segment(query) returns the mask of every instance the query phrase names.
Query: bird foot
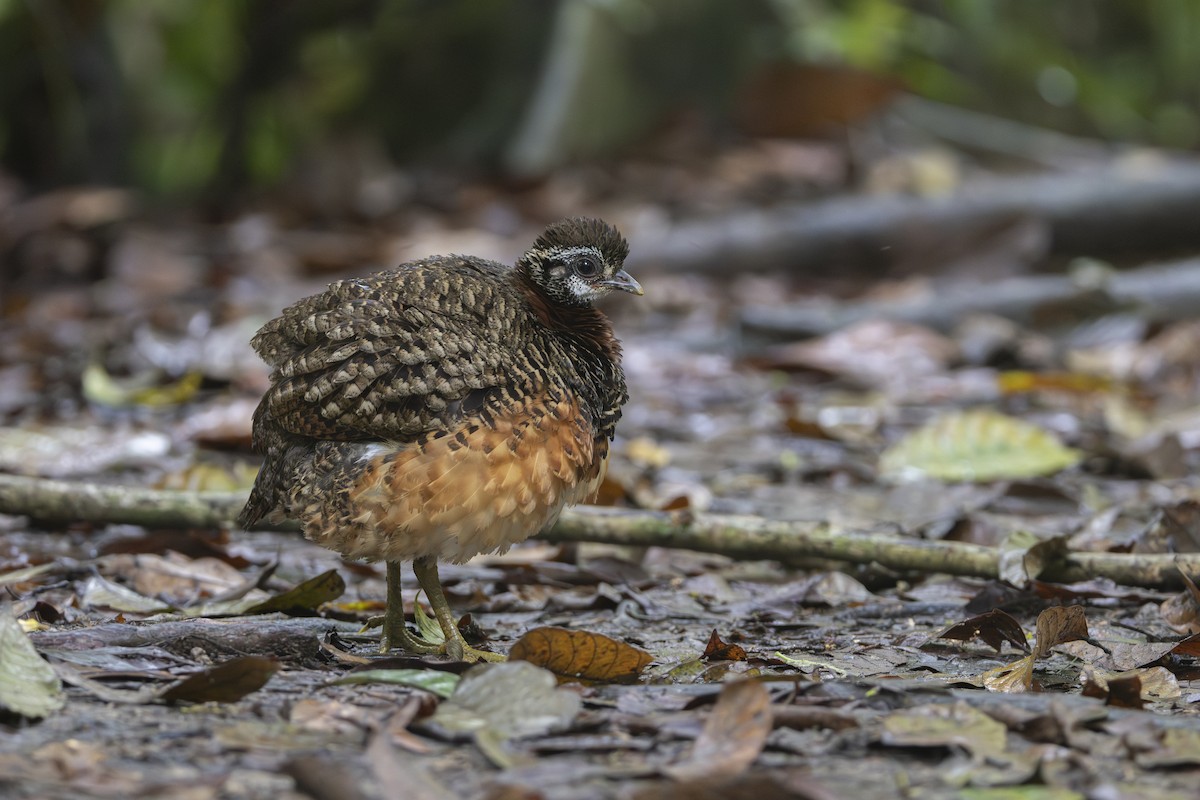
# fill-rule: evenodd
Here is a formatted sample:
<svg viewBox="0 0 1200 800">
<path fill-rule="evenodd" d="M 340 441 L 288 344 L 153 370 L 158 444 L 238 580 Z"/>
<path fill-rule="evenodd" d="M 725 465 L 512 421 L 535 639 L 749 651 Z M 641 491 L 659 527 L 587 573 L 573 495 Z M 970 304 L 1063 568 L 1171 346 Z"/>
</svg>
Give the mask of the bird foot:
<svg viewBox="0 0 1200 800">
<path fill-rule="evenodd" d="M 502 662 L 507 660 L 507 656 L 503 654 L 477 649 L 463 643 L 460 655 L 454 655 L 450 653 L 450 648 L 448 647 L 445 651 L 457 660 L 472 663 L 476 663 L 481 661 L 492 662 Z"/>
<path fill-rule="evenodd" d="M 431 643 L 412 633 L 405 624 L 390 625 L 385 614 L 367 619 L 363 630 L 383 627 L 380 650 L 381 654 L 388 654 L 394 649 L 418 655 L 446 655 L 456 661 L 464 661 L 468 663 L 476 663 L 480 661 L 499 662 L 507 660 L 505 655 L 471 647 L 459 636 L 446 641 Z"/>
<path fill-rule="evenodd" d="M 403 620 L 395 621 L 389 619 L 387 615 L 383 615 L 369 618 L 363 629 L 382 627 L 383 631 L 381 637 L 380 650 L 381 654 L 388 654 L 394 649 L 419 655 L 436 654 L 444 652 L 444 646 L 440 643 L 428 643 L 410 632 Z"/>
</svg>

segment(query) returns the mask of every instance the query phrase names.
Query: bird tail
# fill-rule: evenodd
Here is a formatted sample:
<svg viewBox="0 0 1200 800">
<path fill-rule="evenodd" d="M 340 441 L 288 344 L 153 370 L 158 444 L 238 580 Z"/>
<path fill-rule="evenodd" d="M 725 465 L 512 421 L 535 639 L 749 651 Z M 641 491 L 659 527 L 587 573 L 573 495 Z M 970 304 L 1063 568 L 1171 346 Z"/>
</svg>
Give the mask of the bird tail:
<svg viewBox="0 0 1200 800">
<path fill-rule="evenodd" d="M 277 483 L 272 475 L 268 477 L 268 469 L 265 465 L 257 475 L 248 500 L 236 520 L 238 526 L 245 530 L 249 530 L 259 521 L 273 512 L 277 505 Z"/>
</svg>

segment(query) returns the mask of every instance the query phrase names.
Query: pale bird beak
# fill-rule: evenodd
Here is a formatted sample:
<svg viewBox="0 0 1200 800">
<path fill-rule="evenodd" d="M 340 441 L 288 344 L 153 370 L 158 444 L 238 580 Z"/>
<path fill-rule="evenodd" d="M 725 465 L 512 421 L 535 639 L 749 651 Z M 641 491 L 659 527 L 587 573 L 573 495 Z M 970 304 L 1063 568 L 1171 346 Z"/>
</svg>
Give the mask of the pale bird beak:
<svg viewBox="0 0 1200 800">
<path fill-rule="evenodd" d="M 624 291 L 639 296 L 644 296 L 644 290 L 637 280 L 622 269 L 615 273 L 611 279 L 600 282 L 600 285 L 606 286 Z"/>
</svg>

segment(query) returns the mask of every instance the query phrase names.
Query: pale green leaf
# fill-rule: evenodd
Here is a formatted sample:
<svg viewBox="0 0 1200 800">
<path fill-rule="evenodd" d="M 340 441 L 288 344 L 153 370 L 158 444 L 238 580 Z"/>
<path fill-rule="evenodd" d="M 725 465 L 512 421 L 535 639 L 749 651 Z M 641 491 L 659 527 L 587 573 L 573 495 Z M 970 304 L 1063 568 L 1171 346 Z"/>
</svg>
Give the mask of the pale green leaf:
<svg viewBox="0 0 1200 800">
<path fill-rule="evenodd" d="M 580 695 L 569 690 L 557 688 L 557 677 L 551 672 L 522 660 L 501 663 L 478 665 L 465 673 L 451 698 L 440 705 L 428 722 L 429 727 L 450 738 L 487 730 L 490 736 L 507 739 L 539 735 L 566 728 L 580 711 L 582 703 Z"/>
<path fill-rule="evenodd" d="M 1081 460 L 1081 452 L 1064 446 L 1050 433 L 1030 423 L 989 410 L 970 410 L 943 415 L 899 441 L 883 454 L 880 461 L 880 473 L 890 480 L 910 480 L 932 478 L 950 481 L 985 481 L 1028 478 L 1051 474 L 1075 465 Z"/>
<path fill-rule="evenodd" d="M 411 669 L 370 669 L 352 672 L 331 682 L 332 685 L 379 683 L 403 685 L 425 690 L 445 698 L 450 698 L 461 677 L 452 673 L 433 670 Z"/>
<path fill-rule="evenodd" d="M 6 710 L 28 718 L 43 718 L 60 709 L 65 701 L 61 682 L 50 665 L 41 658 L 16 620 L 7 614 L 0 613 L 0 710 Z"/>
</svg>

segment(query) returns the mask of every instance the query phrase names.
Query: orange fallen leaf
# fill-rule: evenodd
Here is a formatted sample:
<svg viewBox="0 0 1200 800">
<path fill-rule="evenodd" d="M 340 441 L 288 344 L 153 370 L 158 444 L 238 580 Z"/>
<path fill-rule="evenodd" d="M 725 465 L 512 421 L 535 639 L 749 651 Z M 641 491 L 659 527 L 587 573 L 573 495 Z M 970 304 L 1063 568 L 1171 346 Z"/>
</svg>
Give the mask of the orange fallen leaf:
<svg viewBox="0 0 1200 800">
<path fill-rule="evenodd" d="M 726 643 L 720 638 L 718 631 L 714 628 L 701 659 L 707 661 L 744 661 L 748 658 L 745 650 L 738 645 Z"/>
<path fill-rule="evenodd" d="M 584 631 L 575 631 L 557 627 L 542 627 L 528 631 L 510 648 L 509 661 L 523 660 L 545 668 L 561 676 L 594 681 L 627 681 L 636 678 L 653 659 L 650 654 L 625 643 L 600 634 Z"/>
</svg>

